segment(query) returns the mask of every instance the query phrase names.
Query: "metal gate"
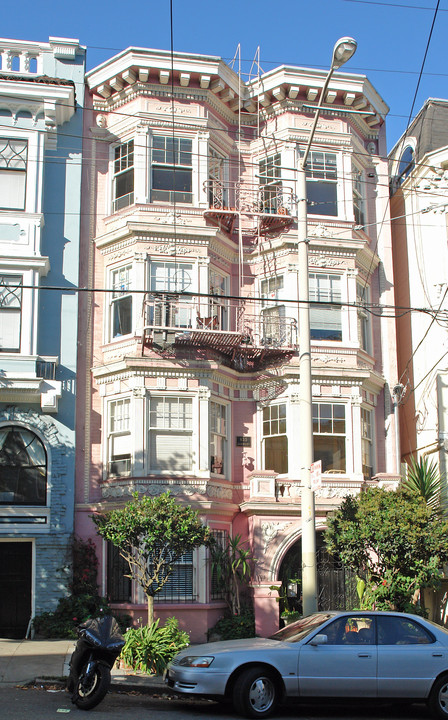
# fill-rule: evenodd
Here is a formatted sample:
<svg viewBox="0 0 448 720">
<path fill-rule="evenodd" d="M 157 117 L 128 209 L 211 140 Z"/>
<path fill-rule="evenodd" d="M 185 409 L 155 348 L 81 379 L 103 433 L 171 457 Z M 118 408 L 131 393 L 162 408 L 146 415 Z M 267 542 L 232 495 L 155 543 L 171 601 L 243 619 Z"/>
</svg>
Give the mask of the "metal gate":
<svg viewBox="0 0 448 720">
<path fill-rule="evenodd" d="M 344 566 L 340 559 L 329 554 L 326 549 L 323 532 L 317 532 L 316 537 L 316 549 L 318 596 L 318 610 L 348 610 L 356 607 L 357 601 L 355 572 Z M 295 584 L 291 583 L 291 579 L 301 579 L 302 571 L 302 541 L 300 538 L 286 553 L 279 570 L 279 580 L 283 581 L 280 595 L 280 614 L 285 610 L 293 610 L 302 611 L 300 586 L 297 590 Z"/>
</svg>

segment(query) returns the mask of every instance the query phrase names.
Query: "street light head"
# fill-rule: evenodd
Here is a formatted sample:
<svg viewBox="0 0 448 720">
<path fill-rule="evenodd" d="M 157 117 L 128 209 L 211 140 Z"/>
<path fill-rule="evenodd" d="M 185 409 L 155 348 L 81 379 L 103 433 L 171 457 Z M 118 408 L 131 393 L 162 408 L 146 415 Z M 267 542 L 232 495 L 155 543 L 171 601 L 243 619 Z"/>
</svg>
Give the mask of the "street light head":
<svg viewBox="0 0 448 720">
<path fill-rule="evenodd" d="M 343 37 L 337 41 L 334 47 L 331 67 L 333 70 L 337 70 L 351 58 L 355 52 L 357 47 L 357 43 L 352 37 Z"/>
</svg>

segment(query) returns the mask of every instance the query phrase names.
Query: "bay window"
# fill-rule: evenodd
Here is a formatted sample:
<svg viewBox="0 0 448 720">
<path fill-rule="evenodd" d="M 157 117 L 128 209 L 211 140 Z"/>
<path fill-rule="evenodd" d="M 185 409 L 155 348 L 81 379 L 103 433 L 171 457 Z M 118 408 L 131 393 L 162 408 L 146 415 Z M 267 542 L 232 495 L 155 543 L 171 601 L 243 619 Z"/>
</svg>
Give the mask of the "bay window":
<svg viewBox="0 0 448 720">
<path fill-rule="evenodd" d="M 151 188 L 151 196 L 152 202 L 164 201 L 169 202 L 191 203 L 193 199 L 192 192 L 192 139 L 169 136 L 162 136 L 154 135 L 152 143 Z"/>
<path fill-rule="evenodd" d="M 130 205 L 134 203 L 134 141 L 130 140 L 114 148 L 114 167 L 113 190 L 113 207 L 114 211 Z"/>
<path fill-rule="evenodd" d="M 172 396 L 163 396 L 150 398 L 149 437 L 149 460 L 150 470 L 154 472 L 166 471 L 173 472 L 191 472 L 193 468 L 193 451 L 192 447 L 193 423 L 192 411 L 193 405 L 191 398 Z"/>
<path fill-rule="evenodd" d="M 309 278 L 310 320 L 310 333 L 311 339 L 318 340 L 342 341 L 342 336 L 341 286 L 341 277 L 336 275 L 332 275 L 321 273 L 310 273 Z M 331 306 L 331 302 L 338 305 Z"/>
<path fill-rule="evenodd" d="M 25 210 L 25 205 L 27 162 L 28 144 L 26 140 L 2 137 L 0 140 L 0 208 L 11 210 Z"/>
<path fill-rule="evenodd" d="M 346 431 L 345 406 L 341 404 L 319 403 L 313 403 L 312 407 L 313 423 L 314 461 L 322 460 L 322 472 L 346 472 Z"/>
<path fill-rule="evenodd" d="M 268 405 L 263 408 L 263 423 L 262 428 L 264 463 L 264 469 L 268 470 L 272 470 L 279 474 L 288 473 L 288 440 L 286 432 L 287 428 L 286 413 L 286 403 Z"/>
<path fill-rule="evenodd" d="M 0 351 L 7 352 L 20 352 L 21 327 L 22 305 L 22 292 L 23 278 L 19 275 L 2 275 L 0 277 Z"/>
<path fill-rule="evenodd" d="M 192 281 L 192 265 L 187 263 L 163 262 L 151 261 L 149 271 L 149 291 L 158 293 L 149 311 L 148 324 L 157 327 L 166 327 L 183 328 L 192 327 L 193 321 L 193 305 L 191 299 L 187 298 L 181 300 L 173 298 L 172 295 L 190 289 Z M 160 293 L 167 293 L 166 298 Z"/>
</svg>

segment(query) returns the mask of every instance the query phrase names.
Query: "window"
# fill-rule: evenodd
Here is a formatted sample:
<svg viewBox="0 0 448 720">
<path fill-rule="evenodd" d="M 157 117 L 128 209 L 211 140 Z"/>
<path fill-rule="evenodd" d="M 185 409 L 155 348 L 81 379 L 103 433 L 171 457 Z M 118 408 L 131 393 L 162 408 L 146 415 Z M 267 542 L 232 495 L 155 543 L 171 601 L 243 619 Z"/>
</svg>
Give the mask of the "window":
<svg viewBox="0 0 448 720">
<path fill-rule="evenodd" d="M 163 396 L 150 398 L 150 440 L 149 444 L 150 452 L 149 462 L 152 471 L 176 471 L 187 472 L 192 471 L 193 466 L 192 447 L 192 430 L 193 426 L 192 413 L 192 399 L 188 398 Z"/>
<path fill-rule="evenodd" d="M 369 315 L 366 308 L 366 305 L 369 301 L 369 289 L 357 282 L 357 307 L 358 329 L 358 341 L 361 348 L 366 352 L 370 352 L 370 330 Z"/>
<path fill-rule="evenodd" d="M 20 352 L 21 323 L 22 301 L 22 276 L 10 275 L 0 275 L 0 351 L 7 352 Z"/>
<path fill-rule="evenodd" d="M 107 543 L 107 596 L 109 601 L 115 603 L 124 603 L 131 602 L 132 584 L 131 579 L 125 575 L 129 573 L 129 565 L 125 559 L 121 556 L 118 548 L 111 543 Z"/>
<path fill-rule="evenodd" d="M 284 276 L 274 276 L 269 278 L 263 279 L 261 282 L 260 289 L 262 301 L 263 306 L 267 305 L 270 306 L 270 303 L 266 300 L 271 300 L 278 299 L 279 295 L 279 290 L 283 289 L 284 285 Z"/>
<path fill-rule="evenodd" d="M 285 307 L 281 305 L 262 309 L 262 330 L 263 334 L 261 340 L 261 344 L 268 346 L 284 346 L 287 342 L 287 329 L 285 319 Z"/>
<path fill-rule="evenodd" d="M 341 295 L 341 276 L 316 273 L 310 273 L 309 278 L 310 318 L 310 335 L 312 340 L 321 340 L 342 341 Z M 333 307 L 328 303 L 338 303 L 338 307 Z"/>
<path fill-rule="evenodd" d="M 162 201 L 188 203 L 192 203 L 192 143 L 190 139 L 168 136 L 154 136 L 152 148 L 152 202 Z"/>
<path fill-rule="evenodd" d="M 396 616 L 386 617 L 378 616 L 378 645 L 399 645 L 430 644 L 434 643 L 435 639 L 429 632 L 418 623 L 412 620 Z"/>
<path fill-rule="evenodd" d="M 267 406 L 263 408 L 263 437 L 264 459 L 264 468 L 268 470 L 272 470 L 280 474 L 288 473 L 288 441 L 286 433 L 286 403 Z"/>
<path fill-rule="evenodd" d="M 154 596 L 154 602 L 191 602 L 196 600 L 194 592 L 194 578 L 193 551 L 189 551 L 176 561 L 172 562 L 173 572 L 161 591 Z"/>
<path fill-rule="evenodd" d="M 131 276 L 132 266 L 125 266 L 112 271 L 111 275 L 112 283 L 111 318 L 111 336 L 114 338 L 132 333 L 132 296 L 130 291 L 131 285 Z"/>
<path fill-rule="evenodd" d="M 413 169 L 415 164 L 414 155 L 414 151 L 412 147 L 408 145 L 403 152 L 399 163 L 397 176 L 396 183 L 398 186 L 401 185 L 411 172 Z"/>
<path fill-rule="evenodd" d="M 114 169 L 114 200 L 113 207 L 114 211 L 130 205 L 134 203 L 134 141 L 131 140 L 120 145 L 115 148 Z"/>
<path fill-rule="evenodd" d="M 308 214 L 315 214 L 329 216 L 337 216 L 338 212 L 337 207 L 337 175 L 336 154 L 327 152 L 311 151 L 308 157 L 306 172 L 307 180 L 307 190 Z"/>
<path fill-rule="evenodd" d="M 0 430 L 0 505 L 26 505 L 41 506 L 46 504 L 47 478 L 47 458 L 45 449 L 42 443 L 34 433 L 24 428 L 13 426 L 2 426 Z"/>
<path fill-rule="evenodd" d="M 281 154 L 277 153 L 264 159 L 259 162 L 259 178 L 261 194 L 261 212 L 271 214 L 278 213 L 283 203 L 281 176 Z"/>
<path fill-rule="evenodd" d="M 224 599 L 226 590 L 224 586 L 223 580 L 218 574 L 216 566 L 212 564 L 210 582 L 211 586 L 210 591 L 210 599 L 215 600 Z M 217 549 L 224 552 L 228 546 L 228 534 L 226 530 L 221 530 L 213 529 L 211 534 L 215 542 Z"/>
<path fill-rule="evenodd" d="M 352 188 L 353 206 L 355 222 L 357 225 L 364 226 L 365 224 L 364 201 L 364 194 L 363 190 L 364 186 L 363 174 L 361 170 L 354 165 L 352 168 Z"/>
<path fill-rule="evenodd" d="M 108 457 L 108 472 L 109 476 L 126 476 L 130 475 L 131 467 L 131 450 L 130 445 L 131 441 L 130 422 L 130 398 L 125 398 L 109 402 Z"/>
<path fill-rule="evenodd" d="M 226 406 L 220 404 L 215 402 L 211 402 L 210 407 L 210 471 L 214 473 L 225 475 L 226 467 L 227 439 Z"/>
<path fill-rule="evenodd" d="M 345 472 L 346 468 L 345 431 L 346 433 L 345 412 L 345 406 L 338 404 L 313 403 L 312 409 L 313 419 L 314 461 L 322 460 L 322 472 Z"/>
<path fill-rule="evenodd" d="M 0 206 L 2 209 L 25 210 L 26 177 L 28 144 L 26 140 L 17 140 L 10 138 L 0 138 Z"/>
<path fill-rule="evenodd" d="M 153 305 L 149 307 L 148 325 L 163 327 L 183 328 L 192 327 L 193 315 L 193 307 L 191 299 L 187 298 L 181 300 L 157 294 Z M 150 291 L 170 295 L 188 290 L 191 286 L 192 265 L 184 263 L 164 262 L 150 262 L 150 270 L 149 287 Z"/>
<path fill-rule="evenodd" d="M 211 296 L 209 304 L 209 316 L 206 318 L 200 318 L 200 326 L 213 329 L 228 330 L 228 306 L 229 302 L 225 297 L 227 294 L 227 279 L 218 273 L 211 269 L 210 274 L 209 292 Z"/>
<path fill-rule="evenodd" d="M 362 453 L 362 467 L 363 475 L 366 480 L 370 480 L 373 474 L 373 460 L 372 462 L 373 453 L 372 412 L 364 408 L 361 408 L 361 431 Z"/>
<path fill-rule="evenodd" d="M 337 619 L 325 628 L 325 633 L 327 636 L 327 645 L 375 645 L 375 620 L 371 617 L 354 616 L 352 617 L 344 616 Z"/>
<path fill-rule="evenodd" d="M 209 147 L 209 163 L 208 178 L 209 176 L 208 191 L 209 195 L 208 200 L 210 207 L 219 209 L 228 207 L 228 191 L 224 184 L 225 180 L 225 158 L 217 151 L 213 147 Z"/>
</svg>

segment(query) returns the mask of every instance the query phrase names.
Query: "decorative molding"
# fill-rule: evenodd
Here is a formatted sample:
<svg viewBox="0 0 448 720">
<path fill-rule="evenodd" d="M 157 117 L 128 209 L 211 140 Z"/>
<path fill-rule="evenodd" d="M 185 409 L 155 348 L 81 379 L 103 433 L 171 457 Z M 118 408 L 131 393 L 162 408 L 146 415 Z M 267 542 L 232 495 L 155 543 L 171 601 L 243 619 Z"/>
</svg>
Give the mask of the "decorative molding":
<svg viewBox="0 0 448 720">
<path fill-rule="evenodd" d="M 281 522 L 268 521 L 264 522 L 261 522 L 261 532 L 264 545 L 263 548 L 263 552 L 266 553 L 268 547 L 271 542 L 276 538 L 279 533 L 284 531 L 288 527 L 293 523 L 289 522 Z"/>
</svg>

